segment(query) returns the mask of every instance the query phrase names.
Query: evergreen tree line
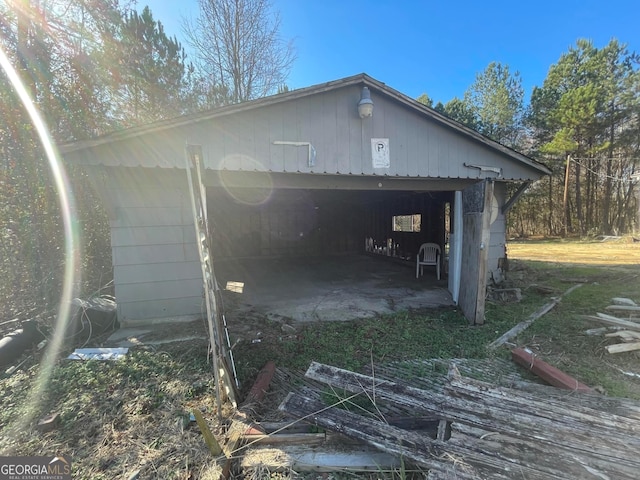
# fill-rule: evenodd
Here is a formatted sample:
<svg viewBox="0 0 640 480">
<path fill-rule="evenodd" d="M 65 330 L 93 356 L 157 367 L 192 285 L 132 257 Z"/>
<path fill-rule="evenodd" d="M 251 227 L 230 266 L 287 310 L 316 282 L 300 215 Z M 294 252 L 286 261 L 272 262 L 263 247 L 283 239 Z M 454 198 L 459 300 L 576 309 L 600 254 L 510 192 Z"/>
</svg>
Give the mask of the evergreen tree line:
<svg viewBox="0 0 640 480">
<path fill-rule="evenodd" d="M 193 52 L 191 60 L 177 38 L 169 36 L 148 7 L 138 10 L 128 0 L 10 0 L 0 3 L 0 47 L 15 68 L 48 127 L 55 143 L 60 144 L 90 138 L 116 130 L 267 95 L 281 89 L 295 56 L 291 42 L 282 42 L 278 36 L 279 18 L 267 0 L 200 0 L 198 17 L 184 26 Z M 64 263 L 64 236 L 58 200 L 43 148 L 7 74 L 0 69 L 0 296 L 5 300 L 0 306 L 0 319 L 29 316 L 42 311 L 55 312 L 60 294 Z M 65 165 L 73 190 L 77 208 L 76 224 L 81 242 L 81 266 L 76 282 L 78 295 L 85 296 L 100 292 L 112 277 L 108 221 L 81 170 L 71 165 Z"/>
<path fill-rule="evenodd" d="M 524 236 L 537 235 L 558 236 L 621 235 L 640 231 L 640 87 L 639 56 L 614 38 L 604 47 L 596 47 L 591 41 L 580 39 L 549 68 L 542 86 L 534 87 L 529 104 L 525 105 L 521 78 L 518 72 L 511 73 L 508 65 L 493 62 L 477 76 L 462 98 L 455 98 L 444 104 L 434 102 L 425 94 L 417 100 L 507 146 L 518 150 L 545 164 L 553 171 L 553 175 L 531 186 L 509 214 L 509 230 L 512 235 Z"/>
</svg>

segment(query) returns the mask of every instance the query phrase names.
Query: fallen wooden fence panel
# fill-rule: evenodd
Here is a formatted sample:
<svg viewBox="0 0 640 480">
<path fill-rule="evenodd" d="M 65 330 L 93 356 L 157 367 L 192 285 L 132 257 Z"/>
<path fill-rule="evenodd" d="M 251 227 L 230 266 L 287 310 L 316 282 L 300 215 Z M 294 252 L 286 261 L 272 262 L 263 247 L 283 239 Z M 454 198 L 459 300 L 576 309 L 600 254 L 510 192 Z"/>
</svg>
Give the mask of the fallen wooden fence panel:
<svg viewBox="0 0 640 480">
<path fill-rule="evenodd" d="M 359 393 L 377 401 L 388 401 L 412 407 L 416 411 L 438 415 L 454 424 L 452 440 L 441 443 L 433 441 L 421 446 L 422 455 L 443 452 L 462 456 L 475 468 L 483 472 L 497 468 L 493 461 L 502 463 L 502 469 L 518 467 L 528 471 L 521 478 L 591 478 L 606 478 L 609 474 L 615 476 L 608 478 L 634 479 L 640 469 L 640 460 L 636 457 L 640 448 L 640 421 L 630 416 L 616 415 L 608 412 L 609 407 L 616 404 L 616 400 L 604 397 L 600 405 L 595 395 L 589 395 L 589 407 L 560 396 L 543 397 L 531 392 L 524 392 L 464 378 L 452 378 L 443 395 L 414 388 L 403 384 L 366 376 L 324 365 L 313 363 L 307 372 L 309 377 L 349 392 Z M 526 454 L 527 448 L 519 449 L 515 445 L 525 446 L 546 458 L 539 463 Z M 486 432 L 490 436 L 473 440 L 468 433 L 474 429 Z M 426 460 L 413 452 L 411 458 L 427 466 Z M 617 411 L 624 412 L 629 401 L 620 401 Z M 496 448 L 496 438 L 506 439 L 499 444 Z M 640 409 L 637 405 L 631 411 L 635 415 Z M 326 412 L 320 412 L 314 419 L 318 419 Z M 461 432 L 466 428 L 467 433 L 462 439 Z M 378 448 L 388 448 L 385 443 L 381 443 Z M 369 443 L 376 444 L 375 436 Z"/>
<path fill-rule="evenodd" d="M 460 423 L 455 423 L 451 426 L 453 434 L 447 443 L 460 446 L 468 445 L 475 442 L 485 453 L 499 452 L 500 456 L 508 458 L 511 463 L 524 464 L 548 473 L 551 478 L 567 478 L 571 479 L 608 478 L 611 473 L 615 472 L 617 478 L 626 478 L 631 479 L 637 476 L 634 464 L 623 468 L 609 459 L 591 455 L 578 455 L 569 447 L 561 448 L 544 443 L 532 438 L 516 437 L 473 427 Z"/>
<path fill-rule="evenodd" d="M 441 441 L 431 439 L 416 432 L 406 431 L 377 420 L 365 417 L 334 407 L 328 407 L 322 402 L 295 394 L 289 394 L 280 407 L 282 411 L 299 418 L 303 418 L 317 425 L 362 441 L 381 450 L 407 459 L 442 474 L 455 473 L 459 479 L 491 478 L 500 479 L 512 478 L 505 474 L 505 465 L 499 460 L 484 454 L 478 454 L 468 448 L 459 449 L 455 447 L 447 450 Z M 527 479 L 546 479 L 550 477 L 536 475 L 536 472 L 527 472 Z"/>
</svg>

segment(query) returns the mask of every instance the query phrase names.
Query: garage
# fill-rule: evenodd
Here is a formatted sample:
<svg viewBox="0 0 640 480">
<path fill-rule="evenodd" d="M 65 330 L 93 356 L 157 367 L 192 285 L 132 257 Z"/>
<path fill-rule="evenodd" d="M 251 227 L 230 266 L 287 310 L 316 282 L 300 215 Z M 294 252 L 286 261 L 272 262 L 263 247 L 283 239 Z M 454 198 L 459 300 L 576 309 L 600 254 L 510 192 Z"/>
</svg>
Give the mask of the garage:
<svg viewBox="0 0 640 480">
<path fill-rule="evenodd" d="M 530 183 L 551 172 L 542 164 L 490 140 L 364 74 L 332 82 L 123 131 L 61 148 L 67 159 L 84 166 L 110 216 L 115 288 L 120 321 L 126 325 L 190 319 L 201 315 L 203 286 L 186 171 L 186 150 L 201 152 L 205 170 L 201 180 L 206 192 L 212 250 L 217 272 L 230 272 L 217 282 L 233 281 L 233 264 L 249 269 L 275 261 L 298 265 L 313 261 L 316 266 L 337 259 L 343 267 L 349 259 L 367 258 L 367 262 L 354 261 L 354 268 L 388 265 L 398 266 L 413 283 L 412 290 L 445 289 L 451 303 L 459 305 L 471 323 L 483 323 L 486 284 L 503 280 L 505 259 L 505 213 Z M 435 268 L 425 267 L 425 276 L 415 279 L 415 259 L 422 243 L 435 243 L 440 250 L 441 280 L 436 279 Z M 282 280 L 290 289 L 302 280 Z"/>
</svg>

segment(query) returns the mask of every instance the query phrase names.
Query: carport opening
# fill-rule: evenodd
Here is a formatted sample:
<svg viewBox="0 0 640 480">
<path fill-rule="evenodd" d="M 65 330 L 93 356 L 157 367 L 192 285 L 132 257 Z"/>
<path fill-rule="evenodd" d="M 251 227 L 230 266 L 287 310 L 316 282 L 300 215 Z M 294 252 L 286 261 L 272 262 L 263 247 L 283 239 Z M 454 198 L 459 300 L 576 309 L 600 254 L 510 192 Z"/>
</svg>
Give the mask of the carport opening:
<svg viewBox="0 0 640 480">
<path fill-rule="evenodd" d="M 438 282 L 434 267 L 417 280 L 415 273 L 415 255 L 423 242 L 436 242 L 444 247 L 445 234 L 444 217 L 447 193 L 353 190 L 277 189 L 269 192 L 261 191 L 231 192 L 219 187 L 209 187 L 208 192 L 208 213 L 212 229 L 212 247 L 218 284 L 224 289 L 230 307 L 240 312 L 257 312 L 273 319 L 290 319 L 294 321 L 349 320 L 414 308 L 437 307 L 453 304 L 444 277 Z M 374 250 L 371 245 L 386 247 Z"/>
<path fill-rule="evenodd" d="M 209 216 L 212 228 L 212 243 L 216 260 L 252 258 L 300 258 L 368 254 L 385 256 L 412 263 L 422 242 L 438 243 L 445 251 L 448 236 L 446 206 L 451 200 L 452 192 L 412 192 L 394 191 L 279 189 L 267 192 L 248 189 L 240 195 L 231 194 L 223 188 L 211 187 L 207 191 Z"/>
</svg>

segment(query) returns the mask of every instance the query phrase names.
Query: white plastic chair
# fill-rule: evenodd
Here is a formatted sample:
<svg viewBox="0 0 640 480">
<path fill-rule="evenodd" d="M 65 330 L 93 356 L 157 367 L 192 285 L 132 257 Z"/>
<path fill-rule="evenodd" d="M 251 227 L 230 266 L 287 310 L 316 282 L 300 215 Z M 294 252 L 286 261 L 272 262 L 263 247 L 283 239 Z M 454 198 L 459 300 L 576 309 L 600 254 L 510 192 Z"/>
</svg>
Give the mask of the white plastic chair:
<svg viewBox="0 0 640 480">
<path fill-rule="evenodd" d="M 435 266 L 438 280 L 441 278 L 440 271 L 440 261 L 441 249 L 439 245 L 434 243 L 423 243 L 420 247 L 418 255 L 416 258 L 416 279 L 423 274 L 423 266 Z"/>
</svg>

